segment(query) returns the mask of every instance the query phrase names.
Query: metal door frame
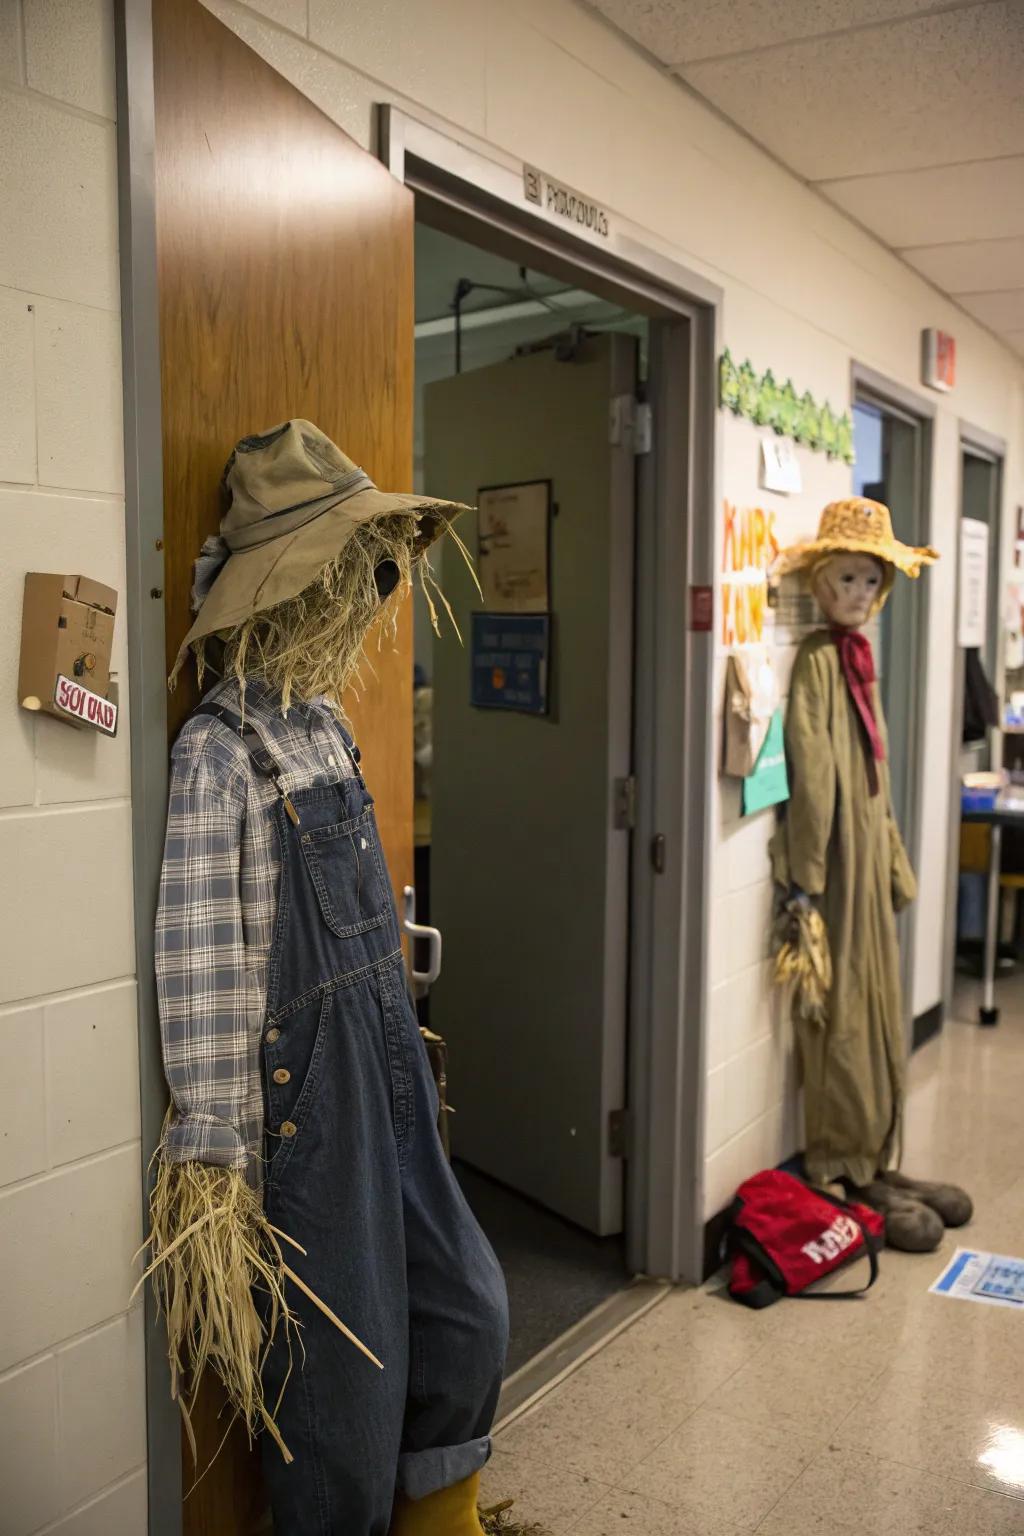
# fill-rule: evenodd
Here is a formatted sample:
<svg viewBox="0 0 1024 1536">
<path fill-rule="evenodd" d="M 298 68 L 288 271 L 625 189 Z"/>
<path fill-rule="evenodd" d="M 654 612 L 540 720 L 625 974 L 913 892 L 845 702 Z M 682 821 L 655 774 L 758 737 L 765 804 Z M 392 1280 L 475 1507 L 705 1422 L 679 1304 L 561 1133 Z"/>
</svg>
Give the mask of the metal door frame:
<svg viewBox="0 0 1024 1536">
<path fill-rule="evenodd" d="M 134 894 L 141 1121 L 140 1203 L 142 1231 L 149 1232 L 149 1164 L 159 1141 L 168 1098 L 162 1063 L 155 983 L 153 926 L 166 822 L 168 774 L 163 537 L 162 412 L 155 209 L 155 121 L 151 0 L 115 0 L 116 107 L 125 477 L 126 582 Z M 172 1396 L 165 1333 L 150 1285 L 144 1289 L 148 1536 L 180 1536 L 182 1525 L 181 1416 Z"/>
<path fill-rule="evenodd" d="M 960 829 L 961 822 L 959 789 L 961 766 L 964 672 L 959 641 L 960 604 L 960 526 L 963 516 L 963 459 L 965 452 L 987 460 L 995 466 L 997 475 L 996 501 L 997 593 L 1002 581 L 1006 483 L 1005 465 L 1007 448 L 1005 440 L 959 418 L 957 441 L 957 514 L 953 555 L 955 589 L 950 661 L 952 680 L 952 711 L 949 748 L 950 796 L 947 836 L 947 885 L 943 955 L 943 1010 L 946 1017 L 952 1016 L 956 983 L 956 948 Z M 1001 691 L 1003 679 L 1003 646 L 998 646 L 996 677 L 992 683 Z M 1000 758 L 995 766 L 1001 765 L 1001 741 L 996 743 Z"/>
<path fill-rule="evenodd" d="M 607 235 L 577 229 L 524 198 L 524 163 L 490 148 L 485 154 L 388 105 L 379 109 L 379 154 L 392 172 L 449 231 L 486 245 L 498 243 L 563 271 L 583 285 L 651 316 L 651 382 L 655 408 L 654 447 L 638 482 L 638 590 L 653 596 L 636 629 L 636 758 L 638 810 L 634 859 L 629 1061 L 630 1156 L 625 1214 L 628 1265 L 638 1273 L 700 1282 L 703 1263 L 703 1197 L 704 1027 L 707 1014 L 711 819 L 713 634 L 689 629 L 688 589 L 713 586 L 714 511 L 717 504 L 716 363 L 722 293 L 653 244 L 650 233 L 613 214 Z M 665 871 L 657 874 L 643 853 L 657 835 L 665 838 Z"/>
<path fill-rule="evenodd" d="M 854 403 L 862 401 L 914 428 L 917 434 L 914 497 L 918 541 L 922 546 L 932 543 L 932 482 L 936 407 L 933 402 L 864 365 L 854 362 L 851 367 L 851 398 Z M 927 697 L 929 654 L 927 641 L 931 604 L 931 584 L 923 583 L 913 629 L 912 665 L 920 680 L 909 737 L 908 826 L 902 829 L 913 867 L 918 870 L 923 837 L 922 809 L 925 772 L 923 699 Z M 907 1047 L 912 1048 L 915 1016 L 913 990 L 918 908 L 914 906 L 897 921 L 901 927 L 901 965 Z"/>
</svg>

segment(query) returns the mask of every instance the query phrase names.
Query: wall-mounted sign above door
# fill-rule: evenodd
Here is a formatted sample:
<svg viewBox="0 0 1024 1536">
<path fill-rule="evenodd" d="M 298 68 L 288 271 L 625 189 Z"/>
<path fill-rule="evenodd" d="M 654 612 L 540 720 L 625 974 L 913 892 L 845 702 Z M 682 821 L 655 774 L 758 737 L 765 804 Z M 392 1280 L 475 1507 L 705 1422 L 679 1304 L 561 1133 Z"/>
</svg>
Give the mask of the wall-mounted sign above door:
<svg viewBox="0 0 1024 1536">
<path fill-rule="evenodd" d="M 532 166 L 523 165 L 524 196 L 526 200 L 562 220 L 605 239 L 610 236 L 611 222 L 609 213 L 590 198 L 559 182 Z"/>
</svg>

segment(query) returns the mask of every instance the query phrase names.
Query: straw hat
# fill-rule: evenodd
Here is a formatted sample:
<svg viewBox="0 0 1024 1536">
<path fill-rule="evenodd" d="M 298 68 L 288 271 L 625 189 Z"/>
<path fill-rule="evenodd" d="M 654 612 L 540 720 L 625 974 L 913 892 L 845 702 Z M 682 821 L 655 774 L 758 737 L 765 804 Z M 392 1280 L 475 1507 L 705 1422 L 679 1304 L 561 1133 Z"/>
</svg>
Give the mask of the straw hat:
<svg viewBox="0 0 1024 1536">
<path fill-rule="evenodd" d="M 384 492 L 318 428 L 307 420 L 296 419 L 237 443 L 222 478 L 228 504 L 217 537 L 207 541 L 196 563 L 192 605 L 198 616 L 181 646 L 175 666 L 177 672 L 193 643 L 220 630 L 232 628 L 261 612 L 296 596 L 314 581 L 319 571 L 337 556 L 361 526 L 377 518 L 406 514 L 416 519 L 414 557 L 420 557 L 466 506 L 429 497 Z"/>
<path fill-rule="evenodd" d="M 827 505 L 822 513 L 816 540 L 794 544 L 781 551 L 775 563 L 773 574 L 779 576 L 807 569 L 831 553 L 860 553 L 870 555 L 912 578 L 919 577 L 922 566 L 938 559 L 938 552 L 930 547 L 917 548 L 903 544 L 894 538 L 889 509 L 881 503 L 862 497 L 853 497 Z"/>
</svg>

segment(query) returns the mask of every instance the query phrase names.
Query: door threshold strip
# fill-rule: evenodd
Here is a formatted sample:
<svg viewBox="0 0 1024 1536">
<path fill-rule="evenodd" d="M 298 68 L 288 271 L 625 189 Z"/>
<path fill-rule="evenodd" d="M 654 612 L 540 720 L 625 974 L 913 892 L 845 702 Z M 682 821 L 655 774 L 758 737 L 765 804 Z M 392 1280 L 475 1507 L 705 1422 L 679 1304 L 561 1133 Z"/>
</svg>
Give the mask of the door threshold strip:
<svg viewBox="0 0 1024 1536">
<path fill-rule="evenodd" d="M 499 1401 L 494 1433 L 499 1434 L 627 1329 L 666 1298 L 674 1288 L 670 1283 L 638 1277 L 598 1306 L 504 1381 Z"/>
</svg>

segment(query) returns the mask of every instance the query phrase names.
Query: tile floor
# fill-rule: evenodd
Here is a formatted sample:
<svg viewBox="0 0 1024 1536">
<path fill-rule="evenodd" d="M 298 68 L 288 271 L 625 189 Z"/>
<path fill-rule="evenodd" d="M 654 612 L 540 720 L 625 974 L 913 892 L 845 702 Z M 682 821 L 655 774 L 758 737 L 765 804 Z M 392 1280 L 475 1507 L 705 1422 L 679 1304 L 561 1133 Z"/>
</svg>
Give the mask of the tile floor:
<svg viewBox="0 0 1024 1536">
<path fill-rule="evenodd" d="M 927 1291 L 959 1241 L 949 1232 L 940 1253 L 922 1257 L 885 1253 L 881 1279 L 865 1301 L 819 1306 L 792 1300 L 761 1314 L 748 1312 L 720 1293 L 720 1282 L 670 1296 L 499 1435 L 484 1486 L 484 1504 L 516 1497 L 516 1518 L 536 1521 L 557 1536 L 728 1536 L 756 1532 L 763 1536 L 1005 1536 L 1024 1533 L 1024 1317 L 1012 1311 L 937 1298 Z M 975 1197 L 976 1217 L 962 1242 L 1024 1256 L 1024 976 L 1000 982 L 1003 1022 L 993 1031 L 974 1026 L 975 988 L 964 988 L 960 1016 L 913 1059 L 904 1166 L 908 1172 L 961 1181 Z"/>
</svg>

